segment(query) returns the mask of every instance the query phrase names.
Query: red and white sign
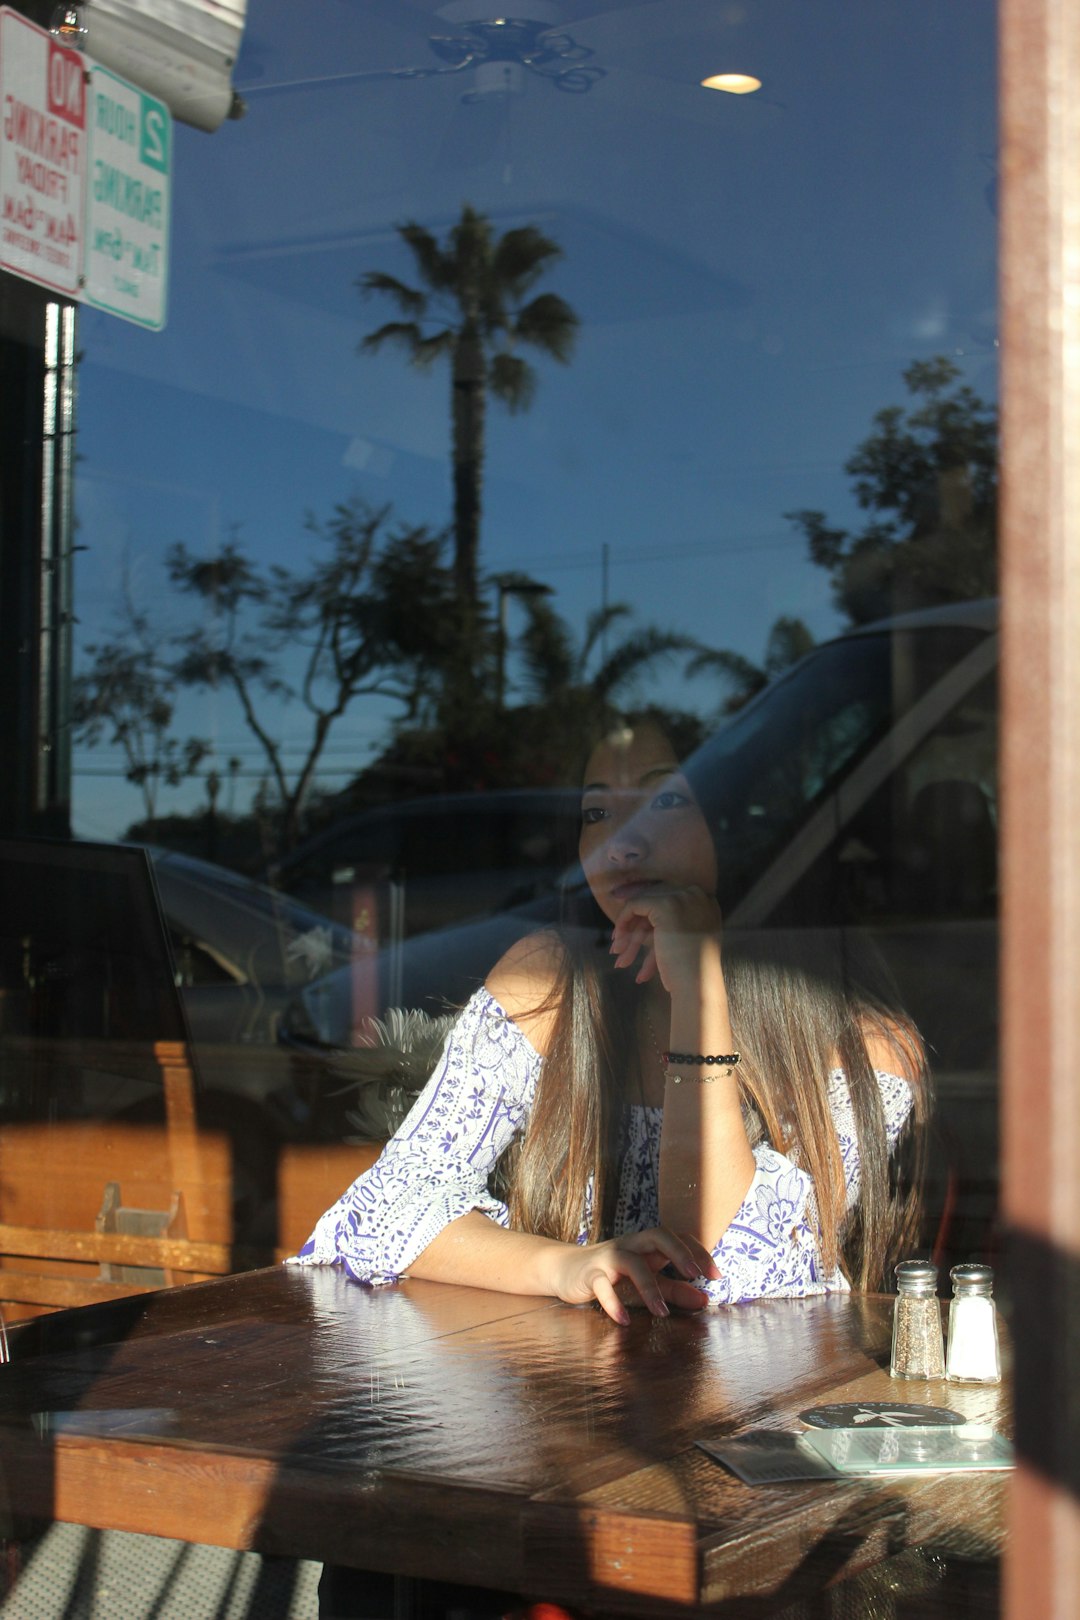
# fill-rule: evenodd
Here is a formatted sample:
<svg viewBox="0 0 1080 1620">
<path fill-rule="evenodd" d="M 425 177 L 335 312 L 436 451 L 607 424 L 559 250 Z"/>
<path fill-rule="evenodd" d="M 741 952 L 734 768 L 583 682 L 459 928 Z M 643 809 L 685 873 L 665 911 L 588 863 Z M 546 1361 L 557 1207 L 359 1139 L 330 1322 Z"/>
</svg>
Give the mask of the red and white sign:
<svg viewBox="0 0 1080 1620">
<path fill-rule="evenodd" d="M 87 85 L 85 60 L 15 11 L 0 7 L 0 266 L 63 295 L 77 297 L 83 257 L 83 197 L 86 168 Z"/>
</svg>

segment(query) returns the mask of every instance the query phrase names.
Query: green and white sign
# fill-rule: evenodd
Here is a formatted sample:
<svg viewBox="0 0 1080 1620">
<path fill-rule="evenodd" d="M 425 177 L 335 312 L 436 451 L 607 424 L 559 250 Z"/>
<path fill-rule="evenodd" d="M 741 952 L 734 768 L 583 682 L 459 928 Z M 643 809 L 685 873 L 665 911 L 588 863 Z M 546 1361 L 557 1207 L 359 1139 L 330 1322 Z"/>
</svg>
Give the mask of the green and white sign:
<svg viewBox="0 0 1080 1620">
<path fill-rule="evenodd" d="M 173 120 L 166 105 L 98 64 L 90 64 L 87 115 L 87 152 L 84 283 L 81 295 L 86 303 L 159 331 L 165 322 Z"/>
</svg>

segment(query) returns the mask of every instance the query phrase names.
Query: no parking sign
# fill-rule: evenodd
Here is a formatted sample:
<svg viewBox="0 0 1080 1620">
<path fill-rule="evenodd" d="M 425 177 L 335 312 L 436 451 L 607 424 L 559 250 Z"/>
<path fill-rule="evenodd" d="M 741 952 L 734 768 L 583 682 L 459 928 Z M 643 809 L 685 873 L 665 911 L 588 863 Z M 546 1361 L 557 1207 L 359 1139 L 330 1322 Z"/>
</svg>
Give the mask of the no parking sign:
<svg viewBox="0 0 1080 1620">
<path fill-rule="evenodd" d="M 0 266 L 68 297 L 79 297 L 82 266 L 82 236 L 86 163 L 86 66 L 80 54 L 61 45 L 48 33 L 6 7 L 0 13 Z"/>
</svg>

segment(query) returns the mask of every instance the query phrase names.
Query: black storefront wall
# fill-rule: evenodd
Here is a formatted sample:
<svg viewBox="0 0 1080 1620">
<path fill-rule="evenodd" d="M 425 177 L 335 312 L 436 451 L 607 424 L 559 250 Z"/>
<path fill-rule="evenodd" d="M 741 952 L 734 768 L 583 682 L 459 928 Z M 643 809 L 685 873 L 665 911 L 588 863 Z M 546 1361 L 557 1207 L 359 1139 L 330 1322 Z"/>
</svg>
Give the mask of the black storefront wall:
<svg viewBox="0 0 1080 1620">
<path fill-rule="evenodd" d="M 76 309 L 27 282 L 0 271 L 0 692 L 0 832 L 7 835 L 38 834 L 65 837 L 70 833 L 72 585 Z"/>
<path fill-rule="evenodd" d="M 76 307 L 19 278 L 0 271 L 0 703 L 0 834 L 69 836 L 71 792 L 72 569 L 75 426 Z M 53 8 L 49 0 L 25 0 L 13 8 L 47 28 Z"/>
</svg>

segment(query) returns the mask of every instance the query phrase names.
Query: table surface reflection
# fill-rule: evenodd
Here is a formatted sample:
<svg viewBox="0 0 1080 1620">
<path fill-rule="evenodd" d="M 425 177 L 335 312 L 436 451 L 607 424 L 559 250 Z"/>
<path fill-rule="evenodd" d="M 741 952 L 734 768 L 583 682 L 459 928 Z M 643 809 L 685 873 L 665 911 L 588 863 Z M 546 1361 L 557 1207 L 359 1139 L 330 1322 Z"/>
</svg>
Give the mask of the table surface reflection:
<svg viewBox="0 0 1080 1620">
<path fill-rule="evenodd" d="M 0 1457 L 8 1493 L 26 1512 L 91 1525 L 478 1584 L 642 1614 L 742 1598 L 792 1602 L 907 1546 L 985 1560 L 1000 1553 L 1006 1479 L 990 1474 L 837 1484 L 742 1485 L 695 1447 L 694 1440 L 753 1427 L 797 1428 L 801 1409 L 838 1400 L 904 1400 L 951 1406 L 971 1419 L 1010 1427 L 1005 1389 L 894 1382 L 888 1376 L 891 1299 L 849 1295 L 758 1303 L 658 1321 L 641 1312 L 623 1329 L 592 1308 L 413 1281 L 373 1292 L 330 1270 L 280 1267 L 41 1319 L 13 1334 L 14 1360 L 0 1371 Z"/>
</svg>

